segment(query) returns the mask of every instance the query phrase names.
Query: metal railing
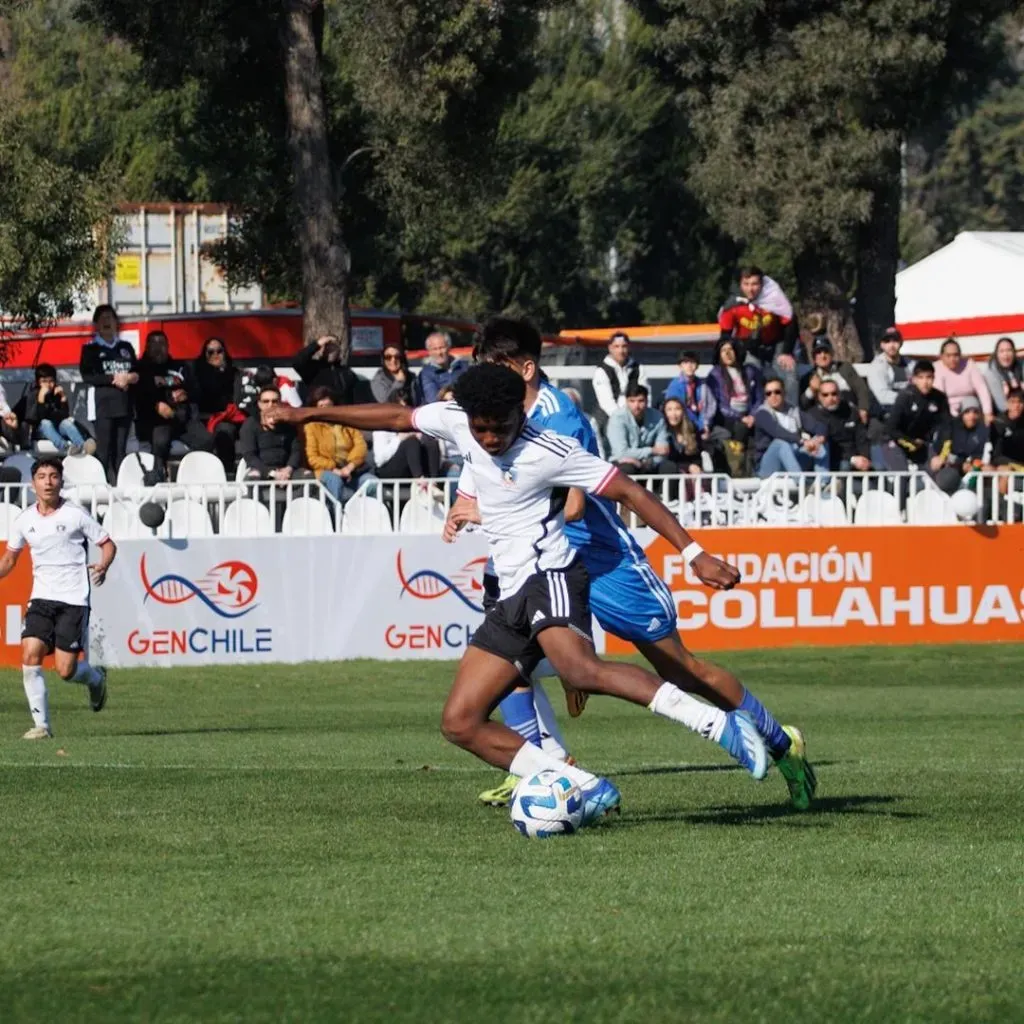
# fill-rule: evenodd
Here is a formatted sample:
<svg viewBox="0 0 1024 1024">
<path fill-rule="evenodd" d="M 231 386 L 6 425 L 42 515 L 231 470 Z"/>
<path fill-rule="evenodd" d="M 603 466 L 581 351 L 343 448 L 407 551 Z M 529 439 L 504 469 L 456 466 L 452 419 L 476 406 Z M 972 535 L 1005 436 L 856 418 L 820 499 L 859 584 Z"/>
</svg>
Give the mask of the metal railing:
<svg viewBox="0 0 1024 1024">
<path fill-rule="evenodd" d="M 279 535 L 323 535 L 438 534 L 455 497 L 454 478 L 430 480 L 367 480 L 345 504 L 338 502 L 314 480 L 162 484 L 151 487 L 116 488 L 96 482 L 67 487 L 65 496 L 78 502 L 105 525 L 115 539 L 161 538 L 182 539 L 207 536 L 256 537 Z M 929 475 L 922 473 L 848 473 L 776 475 L 766 479 L 736 479 L 720 474 L 642 476 L 634 478 L 660 498 L 687 528 L 746 527 L 818 527 L 964 524 L 1009 525 L 1024 523 L 1024 474 L 978 473 L 967 477 L 963 488 L 951 496 L 941 491 Z M 29 484 L 0 485 L 0 539 L 7 538 L 11 519 L 36 498 Z M 158 528 L 145 527 L 139 513 L 144 504 L 157 504 L 165 514 Z M 631 529 L 645 526 L 630 511 L 620 510 Z"/>
</svg>

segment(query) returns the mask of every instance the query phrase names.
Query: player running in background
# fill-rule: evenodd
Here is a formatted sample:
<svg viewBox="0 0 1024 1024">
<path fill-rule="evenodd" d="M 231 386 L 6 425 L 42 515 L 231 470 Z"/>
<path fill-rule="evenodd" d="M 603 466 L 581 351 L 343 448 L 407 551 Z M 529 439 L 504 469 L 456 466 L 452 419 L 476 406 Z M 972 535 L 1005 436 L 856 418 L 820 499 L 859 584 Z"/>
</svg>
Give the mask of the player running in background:
<svg viewBox="0 0 1024 1024">
<path fill-rule="evenodd" d="M 91 665 L 79 656 L 88 650 L 88 625 L 91 583 L 101 586 L 117 549 L 101 526 L 79 506 L 61 498 L 62 464 L 58 459 L 41 459 L 32 466 L 31 475 L 37 502 L 20 513 L 12 525 L 5 553 L 0 558 L 0 580 L 13 570 L 25 545 L 31 550 L 33 585 L 22 632 L 23 683 L 34 725 L 22 738 L 32 740 L 48 739 L 52 736 L 46 685 L 42 667 L 43 658 L 53 651 L 58 674 L 65 680 L 86 685 L 92 710 L 99 712 L 107 699 L 106 670 Z M 100 563 L 88 566 L 88 547 L 90 540 L 100 548 Z"/>
<path fill-rule="evenodd" d="M 683 646 L 676 628 L 676 607 L 670 593 L 617 513 L 612 500 L 575 491 L 567 498 L 565 534 L 579 554 L 590 578 L 590 604 L 595 617 L 604 630 L 634 645 L 661 677 L 727 711 L 748 711 L 786 781 L 793 806 L 804 811 L 809 807 L 816 788 L 816 777 L 807 759 L 803 734 L 794 726 L 781 726 L 762 703 L 731 672 L 696 657 Z M 523 377 L 526 387 L 525 407 L 529 425 L 575 439 L 591 454 L 597 455 L 597 442 L 590 424 L 567 396 L 542 378 L 540 367 L 541 335 L 528 320 L 494 316 L 486 322 L 476 338 L 475 359 L 510 367 Z M 499 706 L 505 722 L 530 741 L 551 730 L 544 703 L 534 711 L 534 693 L 541 690 L 539 671 L 533 673 L 535 688 L 517 688 Z M 465 471 L 460 479 L 460 499 L 450 513 L 445 536 L 450 539 L 454 528 L 474 519 L 471 474 Z M 721 735 L 708 735 L 748 768 L 739 735 L 727 725 Z M 479 794 L 483 803 L 506 804 L 519 779 L 510 774 L 498 788 Z M 570 713 L 582 711 L 569 690 Z M 494 590 L 494 581 L 485 577 L 485 592 Z"/>
<path fill-rule="evenodd" d="M 587 572 L 565 536 L 563 512 L 569 489 L 575 487 L 625 503 L 679 550 L 701 580 L 715 589 L 729 590 L 740 580 L 736 568 L 703 552 L 660 501 L 609 464 L 583 450 L 576 441 L 530 427 L 524 413 L 525 381 L 510 368 L 484 363 L 468 369 L 455 384 L 456 403 L 437 403 L 412 410 L 399 405 L 385 405 L 269 410 L 267 422 L 307 423 L 316 419 L 369 430 L 416 431 L 454 443 L 473 468 L 479 508 L 499 580 L 501 597 L 473 636 L 459 666 L 442 715 L 442 731 L 449 740 L 495 766 L 525 778 L 548 768 L 565 774 L 580 786 L 585 798 L 585 821 L 590 822 L 619 805 L 620 797 L 614 785 L 558 758 L 490 717 L 493 707 L 518 682 L 524 664 L 534 664 L 542 651 L 562 679 L 581 691 L 603 693 L 646 706 L 654 713 L 705 734 L 723 728 L 726 712 L 693 699 L 673 685 L 634 665 L 599 660 L 593 649 Z M 767 750 L 748 713 L 739 711 L 733 718 L 748 750 L 756 778 L 767 770 Z"/>
</svg>

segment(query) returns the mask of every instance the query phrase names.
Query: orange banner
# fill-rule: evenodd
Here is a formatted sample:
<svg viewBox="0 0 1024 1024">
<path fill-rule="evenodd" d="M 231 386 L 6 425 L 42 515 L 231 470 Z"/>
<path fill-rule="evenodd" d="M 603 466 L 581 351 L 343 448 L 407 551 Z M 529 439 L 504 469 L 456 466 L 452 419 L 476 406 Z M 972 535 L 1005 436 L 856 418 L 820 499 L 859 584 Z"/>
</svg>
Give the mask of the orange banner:
<svg viewBox="0 0 1024 1024">
<path fill-rule="evenodd" d="M 20 650 L 22 622 L 32 589 L 32 573 L 30 552 L 24 551 L 11 574 L 0 582 L 0 666 L 20 667 L 22 663 Z"/>
<path fill-rule="evenodd" d="M 648 558 L 674 594 L 681 637 L 688 646 L 702 651 L 775 647 L 1009 641 L 1024 641 L 1024 525 L 1000 528 L 938 527 L 803 529 L 728 529 L 699 531 L 696 535 L 704 549 L 736 565 L 744 575 L 741 584 L 731 592 L 715 592 L 702 585 L 682 562 L 681 556 L 659 537 L 647 549 Z M 608 635 L 607 653 L 629 653 L 632 646 Z"/>
</svg>

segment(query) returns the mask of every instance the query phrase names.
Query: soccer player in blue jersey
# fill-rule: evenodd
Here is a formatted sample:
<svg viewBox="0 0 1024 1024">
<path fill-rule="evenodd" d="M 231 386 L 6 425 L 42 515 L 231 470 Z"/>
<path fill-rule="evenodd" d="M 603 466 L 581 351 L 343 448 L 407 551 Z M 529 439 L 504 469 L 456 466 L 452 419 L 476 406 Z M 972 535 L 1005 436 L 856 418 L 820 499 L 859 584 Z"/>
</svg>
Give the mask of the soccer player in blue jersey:
<svg viewBox="0 0 1024 1024">
<path fill-rule="evenodd" d="M 659 675 L 683 690 L 699 696 L 725 711 L 748 711 L 787 784 L 793 807 L 804 811 L 809 807 L 816 788 L 816 776 L 807 758 L 804 737 L 797 727 L 781 725 L 762 703 L 730 671 L 697 658 L 683 646 L 676 628 L 676 608 L 670 592 L 651 565 L 608 499 L 574 490 L 566 503 L 566 536 L 581 558 L 590 578 L 590 601 L 593 614 L 604 630 L 635 645 Z M 574 438 L 591 454 L 597 454 L 597 442 L 590 424 L 568 396 L 545 380 L 540 369 L 541 335 L 529 321 L 506 317 L 491 317 L 478 333 L 475 351 L 476 361 L 502 364 L 522 375 L 526 385 L 525 409 L 530 426 Z M 505 722 L 529 742 L 540 743 L 542 730 L 531 687 L 523 687 L 512 692 L 499 704 Z M 460 495 L 445 527 L 450 540 L 459 526 L 474 519 L 471 474 L 460 479 Z M 510 774 L 499 788 L 480 794 L 483 803 L 506 804 L 518 779 Z M 744 754 L 740 738 L 727 731 L 717 740 L 743 765 Z M 579 714 L 586 697 L 566 687 L 570 713 Z M 496 583 L 485 578 L 485 588 L 495 591 Z"/>
</svg>

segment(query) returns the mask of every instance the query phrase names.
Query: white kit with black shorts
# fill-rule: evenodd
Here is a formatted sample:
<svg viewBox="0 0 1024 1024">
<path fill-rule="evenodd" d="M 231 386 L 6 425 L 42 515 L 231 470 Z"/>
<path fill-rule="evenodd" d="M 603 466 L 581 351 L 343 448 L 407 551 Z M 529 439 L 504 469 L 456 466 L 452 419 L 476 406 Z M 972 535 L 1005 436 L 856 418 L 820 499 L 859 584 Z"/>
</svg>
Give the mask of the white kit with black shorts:
<svg viewBox="0 0 1024 1024">
<path fill-rule="evenodd" d="M 88 569 L 88 542 L 102 544 L 108 539 L 106 532 L 83 508 L 71 502 L 64 501 L 51 515 L 41 515 L 36 504 L 24 509 L 13 522 L 8 543 L 8 550 L 19 551 L 27 545 L 31 553 L 33 572 L 33 586 L 21 636 L 37 638 L 46 643 L 48 651 L 56 649 L 76 653 L 86 648 L 91 586 Z"/>
<path fill-rule="evenodd" d="M 482 523 L 500 586 L 500 597 L 470 642 L 517 665 L 537 654 L 536 634 L 552 626 L 565 626 L 590 639 L 591 619 L 587 573 L 564 534 L 564 509 L 570 487 L 576 487 L 592 494 L 601 494 L 618 472 L 613 465 L 588 453 L 576 441 L 526 424 L 512 446 L 500 456 L 492 456 L 473 439 L 465 412 L 454 402 L 425 405 L 412 412 L 415 430 L 455 444 L 472 472 Z"/>
</svg>

